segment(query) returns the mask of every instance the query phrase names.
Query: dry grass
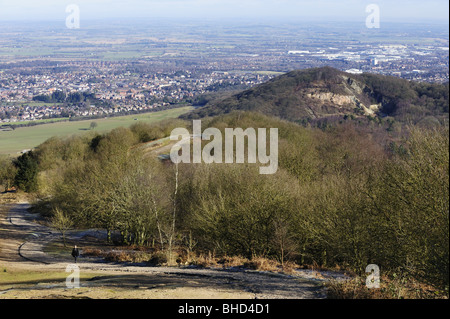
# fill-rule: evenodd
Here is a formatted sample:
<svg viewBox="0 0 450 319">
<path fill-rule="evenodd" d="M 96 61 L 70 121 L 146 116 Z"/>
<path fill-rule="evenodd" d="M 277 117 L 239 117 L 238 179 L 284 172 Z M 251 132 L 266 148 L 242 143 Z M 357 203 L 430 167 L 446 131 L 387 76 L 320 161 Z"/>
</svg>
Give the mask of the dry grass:
<svg viewBox="0 0 450 319">
<path fill-rule="evenodd" d="M 192 258 L 192 260 L 188 262 L 188 264 L 195 265 L 204 268 L 216 268 L 220 267 L 225 269 L 232 268 L 242 268 L 260 271 L 280 272 L 287 273 L 293 273 L 297 269 L 301 267 L 293 262 L 286 262 L 282 265 L 278 262 L 274 260 L 263 257 L 255 257 L 251 259 L 246 258 L 241 256 L 228 256 L 216 257 L 210 253 L 206 255 L 204 254 Z"/>
<path fill-rule="evenodd" d="M 217 257 L 211 252 L 200 254 L 199 255 L 192 253 L 189 256 L 181 250 L 172 252 L 172 258 L 175 262 L 169 262 L 169 257 L 167 252 L 144 247 L 130 246 L 107 248 L 87 247 L 83 249 L 82 254 L 87 257 L 96 257 L 104 259 L 111 262 L 122 262 L 145 263 L 151 266 L 184 266 L 191 265 L 203 268 L 221 268 L 225 269 L 234 268 L 240 268 L 261 271 L 292 273 L 301 267 L 293 262 L 285 262 L 283 265 L 275 260 L 262 257 L 255 257 L 250 259 L 240 256 L 223 256 Z"/>
<path fill-rule="evenodd" d="M 152 254 L 148 252 L 140 250 L 135 250 L 129 249 L 131 250 L 120 249 L 106 250 L 95 248 L 84 248 L 83 251 L 83 255 L 89 257 L 98 257 L 103 258 L 107 261 L 114 262 L 131 262 L 136 263 L 145 262 L 149 261 L 152 256 Z"/>
<path fill-rule="evenodd" d="M 116 247 L 113 249 L 85 248 L 83 250 L 83 255 L 87 257 L 95 257 L 102 258 L 110 262 L 121 262 L 142 263 L 146 263 L 152 266 L 169 266 L 174 264 L 174 262 L 170 262 L 169 254 L 167 252 L 159 251 L 155 251 L 152 249 L 144 247 L 132 246 L 126 247 Z M 177 260 L 178 264 L 180 260 L 176 252 L 172 252 L 172 259 Z"/>
<path fill-rule="evenodd" d="M 272 271 L 274 272 L 279 271 L 279 263 L 273 260 L 261 257 L 256 257 L 252 259 L 244 264 L 244 267 L 247 268 L 260 271 Z"/>
<path fill-rule="evenodd" d="M 200 256 L 196 257 L 194 257 L 192 261 L 190 263 L 191 265 L 195 265 L 204 268 L 217 267 L 218 265 L 218 260 L 210 251 L 207 255 L 201 254 Z"/>
<path fill-rule="evenodd" d="M 231 257 L 227 256 L 225 256 L 218 259 L 217 263 L 222 265 L 224 268 L 241 267 L 250 260 L 247 260 L 249 259 L 239 256 L 235 256 Z"/>
<path fill-rule="evenodd" d="M 0 193 L 0 204 L 11 204 L 21 202 L 29 201 L 33 198 L 29 195 L 20 191 L 15 191 L 13 192 Z"/>
<path fill-rule="evenodd" d="M 365 278 L 357 277 L 353 279 L 345 281 L 332 281 L 327 284 L 327 290 L 328 298 L 333 299 L 448 299 L 448 292 L 438 290 L 429 285 L 421 283 L 413 279 L 399 278 L 394 278 L 382 277 L 380 280 L 380 288 L 376 289 L 367 289 L 365 282 Z"/>
<path fill-rule="evenodd" d="M 281 268 L 282 268 L 282 272 L 285 273 L 290 274 L 294 273 L 295 270 L 300 268 L 301 267 L 297 264 L 296 263 L 287 261 L 288 262 L 284 262 L 284 263 Z"/>
</svg>

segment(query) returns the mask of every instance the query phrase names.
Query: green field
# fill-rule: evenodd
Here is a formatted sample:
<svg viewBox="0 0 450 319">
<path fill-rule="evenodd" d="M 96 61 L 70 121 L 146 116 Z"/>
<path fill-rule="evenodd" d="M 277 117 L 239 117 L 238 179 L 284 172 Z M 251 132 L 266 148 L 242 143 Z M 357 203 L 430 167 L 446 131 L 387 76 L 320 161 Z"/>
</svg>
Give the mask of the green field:
<svg viewBox="0 0 450 319">
<path fill-rule="evenodd" d="M 96 131 L 102 133 L 106 132 L 118 127 L 128 127 L 138 121 L 143 121 L 149 123 L 156 122 L 170 118 L 174 118 L 193 109 L 190 105 L 178 108 L 156 112 L 100 119 L 66 122 L 62 122 L 38 125 L 31 127 L 21 127 L 14 130 L 6 131 L 0 131 L 0 154 L 6 154 L 12 156 L 17 156 L 21 151 L 34 148 L 48 139 L 53 136 L 58 136 L 62 137 L 77 134 L 82 134 L 90 130 L 90 123 L 95 121 L 98 125 Z"/>
</svg>

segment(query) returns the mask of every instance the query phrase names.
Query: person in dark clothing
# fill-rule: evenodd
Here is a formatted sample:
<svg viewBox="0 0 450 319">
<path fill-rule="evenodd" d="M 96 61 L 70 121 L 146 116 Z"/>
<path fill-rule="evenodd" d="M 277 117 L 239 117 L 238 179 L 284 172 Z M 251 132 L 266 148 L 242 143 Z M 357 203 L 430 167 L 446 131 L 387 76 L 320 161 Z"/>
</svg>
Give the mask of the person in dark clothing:
<svg viewBox="0 0 450 319">
<path fill-rule="evenodd" d="M 73 256 L 75 260 L 75 264 L 77 261 L 77 259 L 79 256 L 80 255 L 79 250 L 76 245 L 75 245 L 72 251 L 72 256 Z"/>
</svg>

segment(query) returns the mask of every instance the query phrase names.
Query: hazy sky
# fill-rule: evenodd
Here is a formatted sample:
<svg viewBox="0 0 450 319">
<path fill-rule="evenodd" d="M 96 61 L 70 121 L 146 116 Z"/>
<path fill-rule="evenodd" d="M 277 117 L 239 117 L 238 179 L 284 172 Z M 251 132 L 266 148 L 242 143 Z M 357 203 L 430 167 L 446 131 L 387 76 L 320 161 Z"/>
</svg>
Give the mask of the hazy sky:
<svg viewBox="0 0 450 319">
<path fill-rule="evenodd" d="M 68 4 L 76 4 L 80 7 L 80 19 L 152 18 L 156 17 L 173 18 L 184 18 L 201 19 L 206 17 L 210 19 L 254 19 L 288 20 L 303 19 L 325 21 L 364 21 L 367 15 L 365 9 L 368 4 L 378 4 L 381 12 L 381 21 L 392 22 L 448 22 L 449 0 L 443 0 L 125 0 L 5 0 L 0 0 L 0 21 L 5 20 L 64 20 L 68 14 L 64 11 Z"/>
</svg>

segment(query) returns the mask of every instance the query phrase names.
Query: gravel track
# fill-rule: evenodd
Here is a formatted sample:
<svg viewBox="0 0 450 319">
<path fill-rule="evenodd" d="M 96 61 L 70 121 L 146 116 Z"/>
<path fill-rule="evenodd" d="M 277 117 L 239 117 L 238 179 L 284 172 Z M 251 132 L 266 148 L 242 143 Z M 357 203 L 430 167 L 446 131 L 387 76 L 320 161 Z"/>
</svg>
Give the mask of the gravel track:
<svg viewBox="0 0 450 319">
<path fill-rule="evenodd" d="M 320 273 L 312 271 L 300 270 L 291 275 L 279 273 L 257 271 L 241 269 L 202 269 L 190 267 L 150 267 L 136 264 L 110 263 L 91 258 L 80 258 L 77 264 L 82 272 L 89 272 L 101 275 L 82 282 L 81 287 L 111 287 L 133 289 L 160 289 L 189 288 L 200 293 L 201 289 L 235 292 L 237 297 L 261 299 L 313 299 L 326 297 L 323 283 L 331 278 L 339 279 L 346 277 L 341 274 L 335 273 Z M 0 242 L 1 246 L 0 257 L 0 265 L 33 271 L 65 271 L 69 261 L 55 258 L 42 251 L 45 244 L 60 237 L 56 231 L 36 222 L 36 216 L 28 212 L 29 205 L 25 203 L 20 203 L 13 206 L 7 216 L 2 216 Z M 67 237 L 74 239 L 80 236 L 81 232 L 70 232 Z M 63 283 L 55 285 L 62 287 Z"/>
</svg>

